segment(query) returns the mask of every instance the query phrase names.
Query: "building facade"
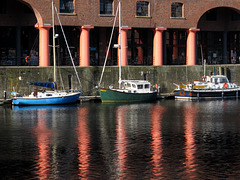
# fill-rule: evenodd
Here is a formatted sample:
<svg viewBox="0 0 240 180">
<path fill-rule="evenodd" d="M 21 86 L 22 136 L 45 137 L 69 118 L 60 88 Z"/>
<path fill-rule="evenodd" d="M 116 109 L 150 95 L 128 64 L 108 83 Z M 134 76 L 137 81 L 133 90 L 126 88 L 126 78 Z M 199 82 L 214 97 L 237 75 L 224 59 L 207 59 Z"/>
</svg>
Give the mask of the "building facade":
<svg viewBox="0 0 240 180">
<path fill-rule="evenodd" d="M 157 66 L 166 65 L 195 65 L 202 64 L 205 59 L 208 64 L 239 64 L 240 48 L 240 7 L 239 0 L 230 0 L 226 1 L 212 0 L 202 0 L 198 1 L 192 0 L 122 0 L 122 26 L 121 30 L 123 46 L 122 44 L 122 66 L 131 65 Z M 1 0 L 0 3 L 0 65 L 25 66 L 23 65 L 38 66 L 48 66 L 52 65 L 52 52 L 51 48 L 52 36 L 52 13 L 51 0 Z M 54 0 L 55 5 L 66 35 L 72 56 L 76 65 L 81 66 L 99 66 L 103 65 L 108 47 L 114 19 L 119 1 L 113 0 Z M 56 33 L 60 35 L 56 39 L 58 64 L 63 66 L 71 64 L 61 31 L 57 18 L 55 17 Z M 110 46 L 109 50 L 107 65 L 118 65 L 118 56 L 117 49 L 113 48 L 113 44 L 118 42 L 118 29 L 116 28 L 113 35 L 113 42 Z"/>
</svg>

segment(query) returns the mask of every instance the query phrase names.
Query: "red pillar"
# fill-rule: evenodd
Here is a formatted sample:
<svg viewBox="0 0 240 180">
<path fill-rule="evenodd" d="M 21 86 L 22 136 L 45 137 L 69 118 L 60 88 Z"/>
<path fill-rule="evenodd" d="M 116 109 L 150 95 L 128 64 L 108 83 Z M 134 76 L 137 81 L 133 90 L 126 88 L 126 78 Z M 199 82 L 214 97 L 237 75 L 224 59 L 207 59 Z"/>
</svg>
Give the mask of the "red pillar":
<svg viewBox="0 0 240 180">
<path fill-rule="evenodd" d="M 90 36 L 89 34 L 90 30 L 94 28 L 93 26 L 83 26 L 81 27 L 80 40 L 80 53 L 79 66 L 90 66 L 90 45 L 89 36 Z"/>
<path fill-rule="evenodd" d="M 153 42 L 153 66 L 159 66 L 163 65 L 163 41 L 162 34 L 165 29 L 166 31 L 166 28 L 155 28 L 155 32 Z"/>
<path fill-rule="evenodd" d="M 196 47 L 197 49 L 196 44 L 196 32 L 200 30 L 201 29 L 196 29 L 190 28 L 188 32 L 187 43 L 187 50 L 186 65 L 196 65 Z"/>
<path fill-rule="evenodd" d="M 50 57 L 49 40 L 49 29 L 53 26 L 49 25 L 36 25 L 38 26 L 34 26 L 39 29 L 39 66 L 42 67 L 50 66 Z"/>
<path fill-rule="evenodd" d="M 127 35 L 127 31 L 131 29 L 130 27 L 121 27 L 121 66 L 127 66 L 128 62 L 128 48 Z M 119 62 L 118 60 L 118 64 L 119 66 Z"/>
<path fill-rule="evenodd" d="M 178 55 L 177 39 L 177 35 L 175 31 L 173 34 L 173 53 L 172 58 L 174 63 L 176 59 L 177 59 Z"/>
</svg>

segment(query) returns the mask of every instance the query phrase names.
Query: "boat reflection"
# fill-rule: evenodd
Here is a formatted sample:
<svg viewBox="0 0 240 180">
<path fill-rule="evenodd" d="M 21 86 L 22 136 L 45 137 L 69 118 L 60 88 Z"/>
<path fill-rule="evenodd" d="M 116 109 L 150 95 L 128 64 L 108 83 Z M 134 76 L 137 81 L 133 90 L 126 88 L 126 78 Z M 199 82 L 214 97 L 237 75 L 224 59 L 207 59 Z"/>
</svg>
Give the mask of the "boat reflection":
<svg viewBox="0 0 240 180">
<path fill-rule="evenodd" d="M 79 106 L 76 104 L 72 104 L 70 105 L 54 105 L 38 106 L 12 106 L 12 110 L 40 110 L 38 109 L 42 110 L 40 109 L 44 110 L 55 109 L 70 108 L 75 108 Z"/>
</svg>

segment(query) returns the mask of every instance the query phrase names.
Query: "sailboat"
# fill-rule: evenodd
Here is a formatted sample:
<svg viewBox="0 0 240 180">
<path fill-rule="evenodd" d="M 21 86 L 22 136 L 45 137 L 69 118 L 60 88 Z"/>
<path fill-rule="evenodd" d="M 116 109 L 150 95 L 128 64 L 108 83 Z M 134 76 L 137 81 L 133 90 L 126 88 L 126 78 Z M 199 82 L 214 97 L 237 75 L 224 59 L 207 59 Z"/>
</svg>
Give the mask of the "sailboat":
<svg viewBox="0 0 240 180">
<path fill-rule="evenodd" d="M 57 90 L 56 75 L 56 60 L 55 43 L 55 39 L 54 16 L 54 8 L 57 13 L 57 10 L 52 0 L 52 13 L 53 33 L 53 51 L 54 73 L 53 71 L 54 77 L 54 82 L 30 82 L 27 84 L 48 88 L 51 90 L 34 90 L 29 96 L 17 97 L 13 97 L 12 100 L 12 104 L 15 105 L 20 106 L 20 105 L 24 106 L 39 105 L 56 105 L 69 104 L 77 102 L 80 96 L 83 92 L 84 91 L 78 91 L 66 90 L 68 91 L 61 90 Z M 66 40 L 66 37 L 63 30 L 58 14 L 56 13 L 62 30 L 63 34 L 68 50 L 70 57 L 72 61 L 77 78 L 80 85 L 80 80 L 76 70 L 76 68 L 73 62 L 73 58 L 72 58 L 68 44 Z"/>
<path fill-rule="evenodd" d="M 149 81 L 143 80 L 122 80 L 121 77 L 121 3 L 120 1 L 116 12 L 119 16 L 119 44 L 115 44 L 114 47 L 118 47 L 119 55 L 119 80 L 118 82 L 119 86 L 118 88 L 108 87 L 110 88 L 105 88 L 101 87 L 101 83 L 105 67 L 111 41 L 115 24 L 117 15 L 116 16 L 114 21 L 113 28 L 108 48 L 107 54 L 105 60 L 103 69 L 99 83 L 98 88 L 101 97 L 101 101 L 104 103 L 119 102 L 140 102 L 151 101 L 155 101 L 157 97 L 157 92 L 156 90 L 152 90 L 151 84 Z"/>
</svg>

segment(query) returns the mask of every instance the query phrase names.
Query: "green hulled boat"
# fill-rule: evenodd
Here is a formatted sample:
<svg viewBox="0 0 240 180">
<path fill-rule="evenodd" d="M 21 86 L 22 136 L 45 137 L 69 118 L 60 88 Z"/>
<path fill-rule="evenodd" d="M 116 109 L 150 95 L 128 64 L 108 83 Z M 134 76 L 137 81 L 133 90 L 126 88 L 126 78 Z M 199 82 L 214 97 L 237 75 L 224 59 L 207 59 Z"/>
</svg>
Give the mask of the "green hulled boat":
<svg viewBox="0 0 240 180">
<path fill-rule="evenodd" d="M 108 55 L 109 49 L 111 45 L 111 42 L 114 28 L 117 16 L 115 16 L 114 24 L 113 27 L 105 60 L 104 65 L 99 84 L 98 88 L 101 98 L 102 102 L 140 102 L 151 101 L 155 101 L 157 97 L 157 90 L 152 90 L 151 83 L 145 80 L 121 80 L 121 5 L 120 1 L 117 9 L 116 12 L 117 15 L 119 11 L 119 44 L 115 44 L 114 47 L 118 48 L 119 53 L 119 81 L 118 79 L 119 87 L 117 88 L 105 88 L 101 87 L 101 83 Z"/>
<path fill-rule="evenodd" d="M 98 88 L 101 97 L 101 101 L 105 103 L 118 102 L 142 102 L 155 101 L 157 97 L 157 91 L 155 91 L 151 90 L 151 85 L 148 81 L 134 80 L 123 80 L 122 83 L 121 89 L 115 89 L 103 88 L 99 87 L 99 90 Z"/>
</svg>

